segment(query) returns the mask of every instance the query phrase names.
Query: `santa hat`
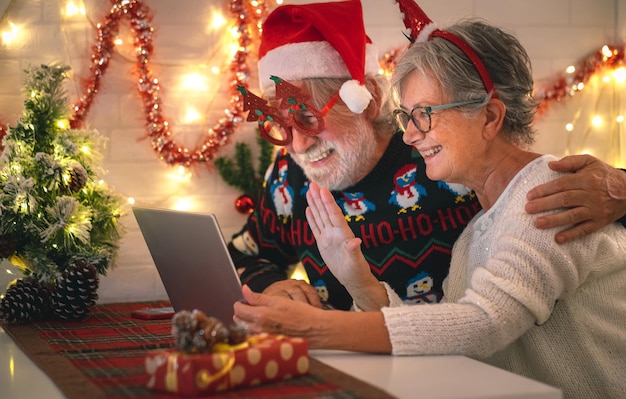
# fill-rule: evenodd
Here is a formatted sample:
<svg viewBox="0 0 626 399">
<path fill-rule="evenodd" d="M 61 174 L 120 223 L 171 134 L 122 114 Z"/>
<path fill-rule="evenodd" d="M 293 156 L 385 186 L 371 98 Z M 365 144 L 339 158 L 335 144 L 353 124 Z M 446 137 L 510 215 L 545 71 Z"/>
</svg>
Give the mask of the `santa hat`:
<svg viewBox="0 0 626 399">
<path fill-rule="evenodd" d="M 433 37 L 440 37 L 450 42 L 459 48 L 471 61 L 479 74 L 488 93 L 493 92 L 493 97 L 497 99 L 497 94 L 488 71 L 479 56 L 472 47 L 467 44 L 463 39 L 449 32 L 439 29 L 435 23 L 430 19 L 414 0 L 396 0 L 403 15 L 403 20 L 405 27 L 410 31 L 406 35 L 412 43 L 419 42 L 424 42 Z"/>
<path fill-rule="evenodd" d="M 276 76 L 288 81 L 295 81 L 310 78 L 352 78 L 343 84 L 339 92 L 340 97 L 352 112 L 357 113 L 363 112 L 372 98 L 364 83 L 366 74 L 377 74 L 380 68 L 377 50 L 365 33 L 362 10 L 360 0 L 295 5 L 286 5 L 278 7 L 268 16 L 263 25 L 262 36 L 259 51 L 258 71 L 260 86 L 263 91 L 275 83 L 269 77 Z"/>
</svg>

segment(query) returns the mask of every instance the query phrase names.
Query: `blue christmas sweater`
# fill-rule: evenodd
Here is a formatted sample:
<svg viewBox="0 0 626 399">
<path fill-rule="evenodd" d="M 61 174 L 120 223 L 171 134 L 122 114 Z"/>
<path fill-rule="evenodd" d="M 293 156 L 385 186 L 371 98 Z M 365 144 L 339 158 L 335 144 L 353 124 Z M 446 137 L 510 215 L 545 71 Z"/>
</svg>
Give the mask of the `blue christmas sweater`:
<svg viewBox="0 0 626 399">
<path fill-rule="evenodd" d="M 343 191 L 333 193 L 355 235 L 362 239 L 362 250 L 375 276 L 381 281 L 385 281 L 408 303 L 437 303 L 442 297 L 442 283 L 448 272 L 452 246 L 470 219 L 481 209 L 476 197 L 464 187 L 428 180 L 423 159 L 413 148 L 404 144 L 400 134 L 394 136 L 384 155 L 369 175 L 356 184 Z M 234 235 L 229 247 L 233 259 L 241 274 L 242 283 L 247 284 L 255 291 L 261 291 L 273 282 L 286 279 L 291 265 L 301 262 L 307 272 L 309 280 L 327 306 L 347 310 L 352 306 L 352 298 L 331 273 L 320 255 L 305 216 L 306 202 L 305 196 L 309 183 L 301 168 L 295 164 L 287 152 L 281 148 L 270 171 L 266 174 L 264 187 L 254 211 L 249 217 L 242 231 Z"/>
</svg>

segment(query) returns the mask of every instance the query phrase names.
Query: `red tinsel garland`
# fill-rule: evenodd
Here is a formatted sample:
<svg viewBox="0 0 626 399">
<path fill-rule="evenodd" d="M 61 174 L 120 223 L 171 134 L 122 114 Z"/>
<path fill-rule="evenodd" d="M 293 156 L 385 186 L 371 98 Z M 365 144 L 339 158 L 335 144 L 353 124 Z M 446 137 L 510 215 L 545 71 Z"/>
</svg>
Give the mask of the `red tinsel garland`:
<svg viewBox="0 0 626 399">
<path fill-rule="evenodd" d="M 212 160 L 220 147 L 228 143 L 228 138 L 243 121 L 243 100 L 237 89 L 239 85 L 247 87 L 250 70 L 247 61 L 250 46 L 253 42 L 250 31 L 250 25 L 258 26 L 258 21 L 267 15 L 267 7 L 264 2 L 257 2 L 253 11 L 249 13 L 242 0 L 229 0 L 229 8 L 237 22 L 238 40 L 239 47 L 231 62 L 229 69 L 231 76 L 229 80 L 230 106 L 213 127 L 209 129 L 204 140 L 198 147 L 190 149 L 176 143 L 172 136 L 170 124 L 164 116 L 159 81 L 152 72 L 150 64 L 153 52 L 151 16 L 149 8 L 140 0 L 111 0 L 113 5 L 109 12 L 97 26 L 97 42 L 92 48 L 90 76 L 86 83 L 85 93 L 72 108 L 73 114 L 70 124 L 72 128 L 78 128 L 82 125 L 99 90 L 101 83 L 115 49 L 114 41 L 119 29 L 120 20 L 128 16 L 136 50 L 136 73 L 138 77 L 137 88 L 142 100 L 145 115 L 146 137 L 151 138 L 152 147 L 167 164 L 189 166 L 194 163 L 205 163 Z"/>
<path fill-rule="evenodd" d="M 546 111 L 551 104 L 572 96 L 581 91 L 584 86 L 592 76 L 605 68 L 616 68 L 624 64 L 624 58 L 625 54 L 623 44 L 615 46 L 611 45 L 606 45 L 600 48 L 578 62 L 574 67 L 575 69 L 573 73 L 566 74 L 559 76 L 551 83 L 541 87 L 536 88 L 535 96 L 541 102 L 538 108 L 538 116 Z"/>
</svg>

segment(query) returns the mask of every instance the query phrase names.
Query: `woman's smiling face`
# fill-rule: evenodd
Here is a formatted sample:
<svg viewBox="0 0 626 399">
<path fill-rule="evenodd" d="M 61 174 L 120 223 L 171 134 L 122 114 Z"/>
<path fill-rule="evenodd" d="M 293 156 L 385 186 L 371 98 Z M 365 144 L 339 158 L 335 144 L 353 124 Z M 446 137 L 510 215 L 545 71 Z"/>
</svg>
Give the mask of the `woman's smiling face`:
<svg viewBox="0 0 626 399">
<path fill-rule="evenodd" d="M 427 133 L 423 133 L 416 128 L 413 122 L 409 122 L 403 136 L 404 142 L 419 151 L 425 161 L 427 176 L 433 181 L 443 180 L 450 183 L 465 183 L 472 164 L 480 155 L 485 148 L 485 143 L 482 139 L 481 117 L 469 117 L 457 108 L 444 109 L 431 112 L 431 130 Z M 454 100 L 446 96 L 438 82 L 428 76 L 414 71 L 408 78 L 403 88 L 402 107 L 406 112 L 410 112 L 416 107 L 436 106 L 453 102 Z M 414 112 L 423 112 L 418 109 Z M 426 125 L 421 129 L 427 129 Z"/>
</svg>

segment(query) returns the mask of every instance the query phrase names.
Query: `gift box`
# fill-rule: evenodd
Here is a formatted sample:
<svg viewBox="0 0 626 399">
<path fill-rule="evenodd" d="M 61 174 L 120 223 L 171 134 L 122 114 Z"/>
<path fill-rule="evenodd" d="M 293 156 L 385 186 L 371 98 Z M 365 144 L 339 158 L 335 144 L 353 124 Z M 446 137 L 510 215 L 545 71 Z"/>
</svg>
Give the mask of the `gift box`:
<svg viewBox="0 0 626 399">
<path fill-rule="evenodd" d="M 149 379 L 146 386 L 153 390 L 191 396 L 253 386 L 283 380 L 309 373 L 308 345 L 305 339 L 269 334 L 260 334 L 249 337 L 247 341 L 236 346 L 225 345 L 209 353 L 190 354 L 175 350 L 149 351 L 145 361 L 145 366 Z"/>
</svg>

